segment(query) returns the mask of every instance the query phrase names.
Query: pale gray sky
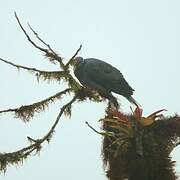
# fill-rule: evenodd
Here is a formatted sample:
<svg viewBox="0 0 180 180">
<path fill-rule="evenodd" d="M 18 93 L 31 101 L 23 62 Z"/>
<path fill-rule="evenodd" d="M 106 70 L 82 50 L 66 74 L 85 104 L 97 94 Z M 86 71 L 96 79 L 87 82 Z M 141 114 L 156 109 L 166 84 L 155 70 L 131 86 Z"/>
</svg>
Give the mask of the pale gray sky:
<svg viewBox="0 0 180 180">
<path fill-rule="evenodd" d="M 0 21 L 0 57 L 7 59 L 19 64 L 49 70 L 58 69 L 41 56 L 41 54 L 29 44 L 18 26 L 13 14 L 16 11 L 24 24 L 28 21 L 45 40 L 60 54 L 67 59 L 72 56 L 81 43 L 83 47 L 80 55 L 84 57 L 95 57 L 106 61 L 120 69 L 131 86 L 136 90 L 135 95 L 136 98 L 144 108 L 144 114 L 148 114 L 158 109 L 165 108 L 168 110 L 167 115 L 171 115 L 180 112 L 178 99 L 180 99 L 179 69 L 180 65 L 180 21 L 180 1 L 176 0 L 128 0 L 124 1 L 120 0 L 51 0 L 41 1 L 33 0 L 29 1 L 17 0 L 13 1 L 8 0 L 1 2 Z M 63 118 L 61 123 L 57 128 L 56 133 L 50 145 L 46 145 L 43 149 L 39 157 L 35 156 L 28 159 L 22 166 L 14 167 L 10 167 L 5 175 L 1 174 L 0 179 L 6 180 L 59 179 L 69 180 L 80 179 L 92 180 L 91 179 L 105 180 L 100 154 L 101 152 L 101 137 L 94 133 L 85 125 L 85 121 L 89 122 L 98 129 L 101 125 L 96 121 L 103 116 L 105 104 L 88 103 L 77 104 L 73 109 L 72 119 Z M 0 81 L 1 87 L 0 100 L 0 109 L 4 108 L 15 107 L 34 102 L 54 93 L 61 89 L 61 85 L 54 83 L 49 84 L 45 82 L 38 84 L 33 76 L 23 71 L 19 71 L 0 62 Z M 23 124 L 19 119 L 13 119 L 13 114 L 7 114 L 0 117 L 0 141 L 1 143 L 0 152 L 9 151 L 13 151 L 27 144 L 26 136 L 29 135 L 35 138 L 43 136 L 50 126 L 55 118 L 62 101 L 51 106 L 46 112 L 36 116 L 29 124 Z M 173 152 L 173 158 L 178 161 L 177 166 L 177 171 L 180 172 L 180 148 Z M 119 97 L 123 110 L 129 112 L 129 103 L 121 97 Z"/>
</svg>

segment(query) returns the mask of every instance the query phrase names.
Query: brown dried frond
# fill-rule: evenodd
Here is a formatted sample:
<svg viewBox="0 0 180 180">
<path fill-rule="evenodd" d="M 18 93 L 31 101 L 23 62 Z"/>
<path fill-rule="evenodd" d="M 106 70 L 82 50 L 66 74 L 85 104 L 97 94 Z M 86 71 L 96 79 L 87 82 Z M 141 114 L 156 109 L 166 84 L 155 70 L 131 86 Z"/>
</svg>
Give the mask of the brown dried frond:
<svg viewBox="0 0 180 180">
<path fill-rule="evenodd" d="M 148 128 L 147 132 L 151 135 L 156 136 L 153 138 L 159 137 L 157 138 L 161 139 L 161 148 L 167 151 L 168 154 L 170 154 L 175 147 L 179 144 L 180 140 L 180 118 L 178 115 L 174 115 L 176 116 L 164 117 L 159 120 L 155 121 L 155 123 L 153 123 L 151 129 L 149 130 Z"/>
</svg>

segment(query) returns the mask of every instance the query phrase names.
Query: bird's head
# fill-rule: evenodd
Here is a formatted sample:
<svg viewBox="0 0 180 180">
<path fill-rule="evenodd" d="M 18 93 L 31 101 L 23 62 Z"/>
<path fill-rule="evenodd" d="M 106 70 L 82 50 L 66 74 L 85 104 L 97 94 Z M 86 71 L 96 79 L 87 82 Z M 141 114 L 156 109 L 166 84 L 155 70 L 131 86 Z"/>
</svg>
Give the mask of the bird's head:
<svg viewBox="0 0 180 180">
<path fill-rule="evenodd" d="M 75 61 L 73 61 L 73 65 L 75 68 L 81 65 L 84 61 L 83 57 L 77 56 L 79 57 L 75 57 L 73 60 Z"/>
</svg>

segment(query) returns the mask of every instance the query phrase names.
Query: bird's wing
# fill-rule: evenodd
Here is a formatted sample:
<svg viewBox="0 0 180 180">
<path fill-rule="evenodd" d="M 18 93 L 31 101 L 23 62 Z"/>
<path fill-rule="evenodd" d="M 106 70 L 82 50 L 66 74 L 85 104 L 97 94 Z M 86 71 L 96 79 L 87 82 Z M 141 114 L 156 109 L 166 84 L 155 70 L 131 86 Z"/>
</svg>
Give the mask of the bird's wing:
<svg viewBox="0 0 180 180">
<path fill-rule="evenodd" d="M 88 61 L 87 61 L 85 69 L 88 76 L 89 76 L 97 81 L 117 81 L 124 77 L 123 76 L 121 72 L 119 70 L 107 63 L 96 59 L 88 59 Z"/>
<path fill-rule="evenodd" d="M 83 70 L 87 71 L 84 73 L 88 76 L 86 77 L 89 78 L 93 81 L 97 83 L 105 88 L 110 90 L 119 94 L 122 94 L 127 93 L 127 95 L 131 95 L 133 90 L 129 85 L 124 78 L 122 74 L 119 70 L 107 63 L 96 59 L 88 59 L 87 64 L 86 62 L 85 69 Z"/>
</svg>

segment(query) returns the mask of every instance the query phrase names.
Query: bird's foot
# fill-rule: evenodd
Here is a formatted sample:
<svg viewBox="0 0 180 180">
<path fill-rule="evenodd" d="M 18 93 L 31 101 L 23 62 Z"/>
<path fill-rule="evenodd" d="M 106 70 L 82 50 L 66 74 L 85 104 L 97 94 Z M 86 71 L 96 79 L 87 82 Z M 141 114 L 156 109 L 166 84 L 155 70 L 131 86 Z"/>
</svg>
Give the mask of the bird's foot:
<svg viewBox="0 0 180 180">
<path fill-rule="evenodd" d="M 108 105 L 108 109 L 113 109 L 117 111 L 118 111 L 120 107 L 118 102 L 116 98 L 115 97 L 111 97 L 109 100 Z"/>
</svg>

